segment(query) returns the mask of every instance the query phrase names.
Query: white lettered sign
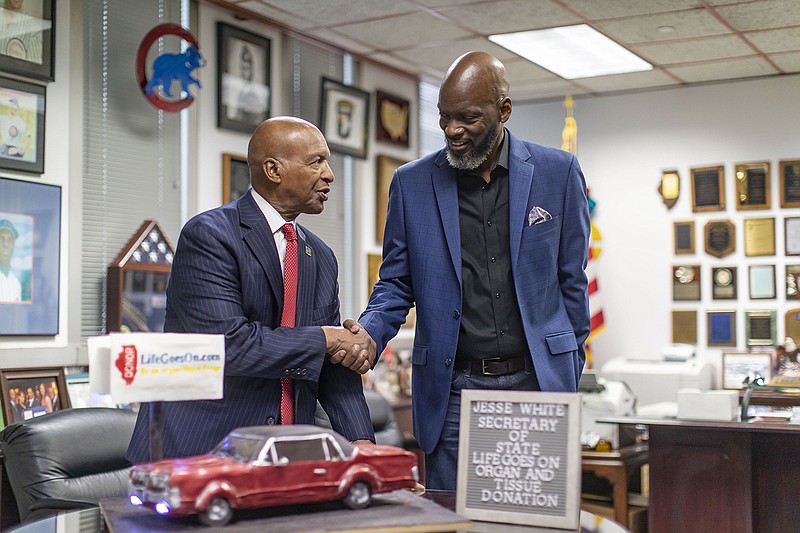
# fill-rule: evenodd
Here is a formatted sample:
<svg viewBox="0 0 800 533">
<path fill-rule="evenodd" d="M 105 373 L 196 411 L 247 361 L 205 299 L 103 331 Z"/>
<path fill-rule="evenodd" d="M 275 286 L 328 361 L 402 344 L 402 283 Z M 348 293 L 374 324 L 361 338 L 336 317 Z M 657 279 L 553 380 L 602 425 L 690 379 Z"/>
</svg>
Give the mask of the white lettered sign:
<svg viewBox="0 0 800 533">
<path fill-rule="evenodd" d="M 575 530 L 579 527 L 581 478 L 580 422 L 580 396 L 576 393 L 469 390 L 462 390 L 458 469 L 457 512 L 471 519 L 492 522 L 522 524 Z"/>
<path fill-rule="evenodd" d="M 88 343 L 90 364 L 90 387 L 93 393 L 110 393 L 115 403 L 222 399 L 225 356 L 225 341 L 222 335 L 163 333 L 114 333 L 104 337 L 90 338 Z"/>
</svg>

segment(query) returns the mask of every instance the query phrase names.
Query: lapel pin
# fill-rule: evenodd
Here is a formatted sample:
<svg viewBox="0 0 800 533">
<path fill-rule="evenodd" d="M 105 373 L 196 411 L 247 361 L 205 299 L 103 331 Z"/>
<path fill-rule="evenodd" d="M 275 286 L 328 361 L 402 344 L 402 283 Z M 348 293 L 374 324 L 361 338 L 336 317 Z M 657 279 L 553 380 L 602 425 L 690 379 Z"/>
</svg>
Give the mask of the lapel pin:
<svg viewBox="0 0 800 533">
<path fill-rule="evenodd" d="M 306 255 L 310 257 L 312 256 L 312 251 L 310 247 L 306 245 L 305 250 Z"/>
</svg>

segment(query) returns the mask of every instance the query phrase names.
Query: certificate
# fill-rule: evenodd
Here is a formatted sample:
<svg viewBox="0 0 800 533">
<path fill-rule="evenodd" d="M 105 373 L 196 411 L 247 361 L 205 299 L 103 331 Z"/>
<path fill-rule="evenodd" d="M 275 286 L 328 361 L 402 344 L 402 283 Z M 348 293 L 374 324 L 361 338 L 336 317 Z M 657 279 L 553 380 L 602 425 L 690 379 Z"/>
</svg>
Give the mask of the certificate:
<svg viewBox="0 0 800 533">
<path fill-rule="evenodd" d="M 770 163 L 765 161 L 759 162 L 737 164 L 735 167 L 736 189 L 736 204 L 737 210 L 770 209 Z"/>
<path fill-rule="evenodd" d="M 717 211 L 724 210 L 725 204 L 724 196 L 723 165 L 718 166 L 695 168 L 691 169 L 692 195 L 692 206 L 693 212 Z"/>
<path fill-rule="evenodd" d="M 775 218 L 752 218 L 754 219 L 744 219 L 745 256 L 770 256 L 775 255 Z"/>
<path fill-rule="evenodd" d="M 775 274 L 775 265 L 750 265 L 749 276 L 750 299 L 773 299 L 776 297 Z"/>
<path fill-rule="evenodd" d="M 787 217 L 785 220 L 785 255 L 800 255 L 800 217 Z"/>
<path fill-rule="evenodd" d="M 779 162 L 780 170 L 780 206 L 783 208 L 800 207 L 800 160 L 784 160 Z"/>
</svg>

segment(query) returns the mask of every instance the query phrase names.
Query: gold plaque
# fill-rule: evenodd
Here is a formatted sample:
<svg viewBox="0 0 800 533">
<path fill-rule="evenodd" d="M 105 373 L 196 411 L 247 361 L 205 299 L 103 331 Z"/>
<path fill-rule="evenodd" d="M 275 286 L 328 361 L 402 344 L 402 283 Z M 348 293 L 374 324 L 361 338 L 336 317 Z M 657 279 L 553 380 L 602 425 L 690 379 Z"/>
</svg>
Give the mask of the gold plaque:
<svg viewBox="0 0 800 533">
<path fill-rule="evenodd" d="M 765 161 L 760 162 L 744 163 L 735 165 L 736 205 L 737 210 L 746 210 L 769 209 L 771 204 L 770 199 L 770 163 Z"/>
<path fill-rule="evenodd" d="M 771 256 L 775 255 L 775 218 L 753 218 L 744 220 L 745 256 Z"/>
<path fill-rule="evenodd" d="M 672 311 L 672 343 L 697 344 L 697 312 L 693 310 L 676 311 Z"/>
<path fill-rule="evenodd" d="M 714 220 L 707 222 L 704 228 L 705 244 L 705 251 L 710 255 L 721 258 L 732 253 L 735 249 L 735 225 L 729 220 Z"/>
<path fill-rule="evenodd" d="M 783 160 L 779 162 L 780 170 L 780 204 L 781 208 L 793 208 L 800 207 L 800 160 Z"/>
<path fill-rule="evenodd" d="M 680 191 L 680 179 L 677 170 L 667 170 L 662 172 L 662 177 L 659 185 L 658 190 L 662 197 L 662 200 L 669 210 L 671 209 L 677 201 Z"/>
<path fill-rule="evenodd" d="M 724 167 L 720 164 L 719 166 L 692 168 L 691 173 L 692 211 L 697 212 L 720 211 L 725 209 L 724 180 Z"/>
</svg>

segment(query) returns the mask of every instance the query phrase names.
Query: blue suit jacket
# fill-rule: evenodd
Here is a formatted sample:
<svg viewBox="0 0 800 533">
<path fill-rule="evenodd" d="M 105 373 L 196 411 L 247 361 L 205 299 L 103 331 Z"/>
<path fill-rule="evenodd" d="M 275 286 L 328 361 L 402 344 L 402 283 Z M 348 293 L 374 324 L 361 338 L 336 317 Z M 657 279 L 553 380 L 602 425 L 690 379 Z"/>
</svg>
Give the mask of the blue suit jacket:
<svg viewBox="0 0 800 533">
<path fill-rule="evenodd" d="M 331 364 L 326 356 L 325 338 L 320 326 L 340 324 L 336 258 L 331 249 L 309 231 L 297 224 L 299 267 L 296 328 L 279 328 L 283 299 L 283 277 L 274 239 L 264 216 L 253 199 L 251 191 L 235 202 L 197 215 L 182 228 L 168 287 L 165 331 L 180 332 L 225 333 L 226 359 L 223 399 L 211 401 L 167 402 L 163 404 L 163 457 L 177 457 L 207 453 L 231 430 L 237 427 L 277 423 L 281 390 L 279 378 L 293 377 L 295 385 L 295 421 L 299 424 L 313 424 L 317 397 L 330 417 L 333 428 L 349 439 L 375 439 L 359 375 L 342 366 Z M 134 463 L 148 462 L 148 408 L 142 405 L 126 458 Z"/>
<path fill-rule="evenodd" d="M 411 305 L 416 304 L 417 320 L 412 356 L 413 419 L 415 436 L 426 453 L 430 453 L 439 439 L 446 411 L 459 332 L 462 303 L 461 242 L 456 170 L 448 164 L 444 150 L 398 168 L 391 183 L 379 283 L 375 285 L 368 306 L 359 320 L 378 345 L 379 353 L 396 333 Z M 590 323 L 585 270 L 590 229 L 585 180 L 576 158 L 567 152 L 519 140 L 509 133 L 509 186 L 510 250 L 513 276 L 525 334 L 539 385 L 545 391 L 575 391 L 585 360 L 583 344 L 588 335 Z M 537 205 L 552 214 L 552 220 L 529 226 L 528 213 Z"/>
</svg>

